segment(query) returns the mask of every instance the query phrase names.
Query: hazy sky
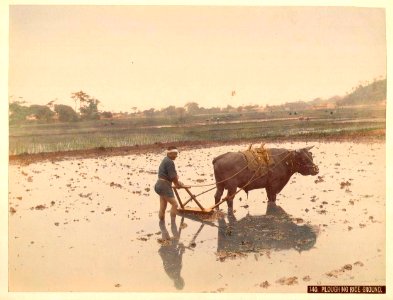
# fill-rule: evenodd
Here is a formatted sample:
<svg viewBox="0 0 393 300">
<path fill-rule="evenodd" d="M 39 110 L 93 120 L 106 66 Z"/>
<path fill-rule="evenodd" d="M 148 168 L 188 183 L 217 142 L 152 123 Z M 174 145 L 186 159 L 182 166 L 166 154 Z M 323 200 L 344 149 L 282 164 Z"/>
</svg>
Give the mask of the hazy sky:
<svg viewBox="0 0 393 300">
<path fill-rule="evenodd" d="M 161 108 L 170 105 L 182 106 L 188 102 L 194 101 L 205 107 L 250 104 L 266 105 L 301 100 L 311 100 L 317 97 L 327 98 L 336 95 L 343 95 L 359 82 L 386 75 L 385 9 L 330 7 L 254 7 L 160 6 L 10 6 L 10 38 L 9 95 L 34 103 L 45 104 L 54 99 L 59 103 L 73 105 L 70 93 L 82 90 L 102 102 L 102 110 L 129 111 L 135 106 L 140 109 Z M 237 91 L 233 97 L 231 91 Z"/>
</svg>

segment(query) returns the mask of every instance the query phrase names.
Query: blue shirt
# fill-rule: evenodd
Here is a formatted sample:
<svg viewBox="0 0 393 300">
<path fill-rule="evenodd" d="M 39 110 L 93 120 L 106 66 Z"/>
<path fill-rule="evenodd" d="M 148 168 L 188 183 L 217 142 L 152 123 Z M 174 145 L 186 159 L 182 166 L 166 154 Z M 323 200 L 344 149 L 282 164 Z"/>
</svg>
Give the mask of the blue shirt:
<svg viewBox="0 0 393 300">
<path fill-rule="evenodd" d="M 174 161 L 170 159 L 170 158 L 166 156 L 162 161 L 159 167 L 158 172 L 158 177 L 162 178 L 171 182 L 177 177 L 177 173 L 175 167 Z"/>
</svg>

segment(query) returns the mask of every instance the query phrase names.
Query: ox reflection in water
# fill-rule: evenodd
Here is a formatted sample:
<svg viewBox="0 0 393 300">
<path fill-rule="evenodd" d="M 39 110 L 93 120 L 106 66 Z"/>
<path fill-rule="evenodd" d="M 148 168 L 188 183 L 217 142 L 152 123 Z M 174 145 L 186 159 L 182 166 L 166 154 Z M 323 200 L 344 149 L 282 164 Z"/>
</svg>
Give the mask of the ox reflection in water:
<svg viewBox="0 0 393 300">
<path fill-rule="evenodd" d="M 282 208 L 273 202 L 269 202 L 267 206 L 267 210 L 265 215 L 253 216 L 248 215 L 238 221 L 233 214 L 228 214 L 228 223 L 223 219 L 219 219 L 218 241 L 217 252 L 220 257 L 225 259 L 227 253 L 257 252 L 261 250 L 277 250 L 294 249 L 300 251 L 310 250 L 315 245 L 317 236 L 315 230 L 309 225 L 297 225 L 292 219 Z"/>
</svg>

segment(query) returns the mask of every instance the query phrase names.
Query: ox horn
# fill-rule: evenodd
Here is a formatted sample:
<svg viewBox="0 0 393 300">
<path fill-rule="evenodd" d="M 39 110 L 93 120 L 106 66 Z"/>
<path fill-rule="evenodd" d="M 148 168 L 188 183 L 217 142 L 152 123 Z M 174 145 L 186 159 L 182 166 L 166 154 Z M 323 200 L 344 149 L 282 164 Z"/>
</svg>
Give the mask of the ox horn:
<svg viewBox="0 0 393 300">
<path fill-rule="evenodd" d="M 306 150 L 307 151 L 313 148 L 315 146 L 308 146 L 310 147 L 301 148 L 294 151 L 297 152 L 301 152 L 302 150 Z"/>
</svg>

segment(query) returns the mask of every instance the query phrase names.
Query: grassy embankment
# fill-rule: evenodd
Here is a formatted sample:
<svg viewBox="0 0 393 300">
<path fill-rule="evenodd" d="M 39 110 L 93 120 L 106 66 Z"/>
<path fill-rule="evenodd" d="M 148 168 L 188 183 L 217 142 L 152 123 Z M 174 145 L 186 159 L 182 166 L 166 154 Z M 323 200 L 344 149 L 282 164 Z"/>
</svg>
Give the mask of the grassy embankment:
<svg viewBox="0 0 393 300">
<path fill-rule="evenodd" d="M 366 135 L 377 130 L 385 130 L 385 108 L 376 106 L 365 109 L 345 108 L 330 110 L 313 110 L 301 111 L 290 115 L 287 111 L 265 112 L 254 112 L 246 114 L 230 114 L 209 116 L 203 115 L 192 117 L 179 123 L 179 120 L 172 118 L 132 118 L 124 120 L 104 120 L 69 123 L 35 124 L 10 126 L 10 156 L 25 153 L 35 153 L 89 149 L 101 147 L 115 147 L 152 144 L 161 142 L 200 141 L 210 141 L 214 142 L 240 140 L 271 140 L 277 138 L 290 140 L 299 138 L 310 139 L 320 139 L 355 134 Z M 300 115 L 305 118 L 310 117 L 308 121 L 299 119 Z M 384 139 L 383 135 L 376 138 Z"/>
</svg>

